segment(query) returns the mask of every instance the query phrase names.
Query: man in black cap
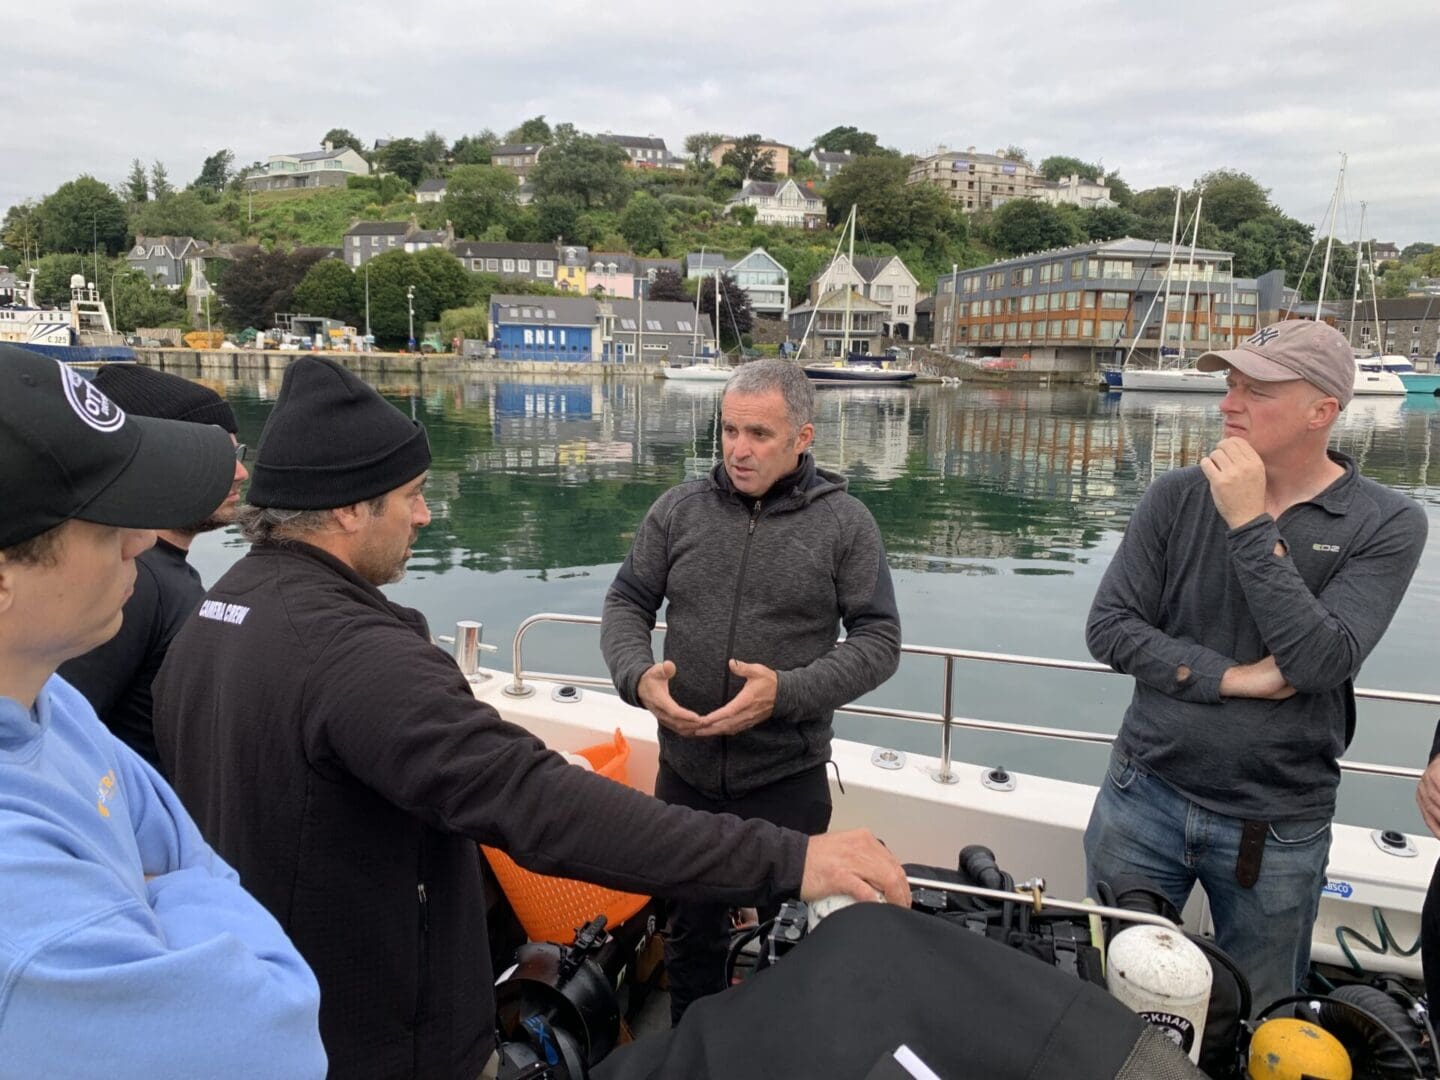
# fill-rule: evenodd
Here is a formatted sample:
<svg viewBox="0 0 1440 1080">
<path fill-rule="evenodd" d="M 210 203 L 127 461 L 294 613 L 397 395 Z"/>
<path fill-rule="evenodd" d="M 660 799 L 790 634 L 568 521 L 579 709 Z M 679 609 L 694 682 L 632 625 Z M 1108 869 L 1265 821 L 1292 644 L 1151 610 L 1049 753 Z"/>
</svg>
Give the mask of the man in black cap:
<svg viewBox="0 0 1440 1080">
<path fill-rule="evenodd" d="M 91 383 L 49 357 L 0 345 L 0 797 L 0 1072 L 7 1076 L 79 1076 L 109 1064 L 133 1075 L 323 1077 L 326 1064 L 318 1030 L 319 991 L 315 978 L 274 919 L 241 887 L 234 871 L 215 855 L 165 780 L 105 729 L 86 700 L 55 671 L 60 664 L 114 635 L 136 573 L 135 558 L 154 541 L 153 527 L 178 528 L 196 520 L 221 503 L 233 477 L 233 445 L 221 428 L 129 416 Z"/>
<path fill-rule="evenodd" d="M 431 458 L 425 432 L 344 367 L 323 357 L 292 363 L 262 437 L 240 526 L 255 546 L 219 581 L 176 640 L 156 683 L 156 734 L 160 752 L 203 830 L 292 936 L 322 982 L 321 1028 L 335 1075 L 472 1079 L 493 1066 L 494 1002 L 477 840 L 504 849 L 523 866 L 631 891 L 737 904 L 839 893 L 909 903 L 901 867 L 867 831 L 810 837 L 769 824 L 673 807 L 570 765 L 477 699 L 449 656 L 431 643 L 423 615 L 388 601 L 376 586 L 398 579 L 419 529 L 430 521 L 423 491 Z"/>
<path fill-rule="evenodd" d="M 232 482 L 223 502 L 200 519 L 177 529 L 157 530 L 156 544 L 137 558 L 135 589 L 124 607 L 121 630 L 106 643 L 62 665 L 59 674 L 84 694 L 108 728 L 152 765 L 160 768 L 153 735 L 151 686 L 172 639 L 204 598 L 204 587 L 197 571 L 187 562 L 187 553 L 196 535 L 230 525 L 238 512 L 240 486 L 248 475 L 243 464 L 246 448 L 237 442 L 238 425 L 231 405 L 209 388 L 181 377 L 137 364 L 107 364 L 96 373 L 91 383 L 128 414 L 218 426 L 228 433 L 235 452 Z"/>
</svg>

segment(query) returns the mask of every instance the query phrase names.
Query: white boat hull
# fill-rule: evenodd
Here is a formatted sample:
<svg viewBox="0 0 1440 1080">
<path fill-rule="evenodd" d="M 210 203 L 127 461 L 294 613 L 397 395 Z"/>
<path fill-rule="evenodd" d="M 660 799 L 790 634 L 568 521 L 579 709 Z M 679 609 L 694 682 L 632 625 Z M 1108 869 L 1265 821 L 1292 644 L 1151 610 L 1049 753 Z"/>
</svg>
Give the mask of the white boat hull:
<svg viewBox="0 0 1440 1080">
<path fill-rule="evenodd" d="M 681 367 L 665 367 L 661 369 L 662 376 L 667 379 L 683 381 L 726 382 L 733 373 L 733 369 L 709 364 L 695 364 Z"/>
<path fill-rule="evenodd" d="M 871 761 L 877 746 L 835 738 L 831 753 L 844 786 L 843 795 L 832 776 L 833 830 L 866 827 L 881 837 L 902 861 L 953 867 L 960 848 L 971 843 L 985 843 L 1017 881 L 1042 876 L 1051 894 L 1072 900 L 1083 896 L 1086 887 L 1082 837 L 1096 792 L 1096 787 L 1013 772 L 1014 790 L 994 790 L 980 782 L 989 768 L 973 762 L 957 762 L 951 767 L 959 782 L 944 785 L 931 778 L 939 759 L 908 752 L 903 768 L 889 771 Z M 1408 859 L 1381 853 L 1365 827 L 1335 825 L 1327 881 L 1314 933 L 1313 959 L 1324 963 L 1345 964 L 1334 933 L 1339 926 L 1373 929 L 1372 906 L 1381 909 L 1394 936 L 1404 944 L 1418 939 L 1421 909 L 1440 843 L 1431 837 L 1409 837 L 1419 854 Z M 582 704 L 560 704 L 551 698 L 563 681 L 528 679 L 536 693 L 520 700 L 501 692 L 512 681 L 507 673 L 493 672 L 475 686 L 476 696 L 494 706 L 505 719 L 526 728 L 554 749 L 574 750 L 607 740 L 618 727 L 631 745 L 630 778 L 638 787 L 651 792 L 658 765 L 656 722 L 648 712 L 630 707 L 611 694 L 585 688 Z M 1355 954 L 1369 970 L 1421 977 L 1419 956 L 1377 955 L 1352 942 Z M 1188 925 L 1212 929 L 1202 890 L 1197 890 L 1185 914 Z"/>
<path fill-rule="evenodd" d="M 1227 388 L 1224 372 L 1202 372 L 1191 369 L 1126 369 L 1121 372 L 1121 389 L 1128 390 L 1170 392 L 1196 392 L 1225 394 Z"/>
</svg>

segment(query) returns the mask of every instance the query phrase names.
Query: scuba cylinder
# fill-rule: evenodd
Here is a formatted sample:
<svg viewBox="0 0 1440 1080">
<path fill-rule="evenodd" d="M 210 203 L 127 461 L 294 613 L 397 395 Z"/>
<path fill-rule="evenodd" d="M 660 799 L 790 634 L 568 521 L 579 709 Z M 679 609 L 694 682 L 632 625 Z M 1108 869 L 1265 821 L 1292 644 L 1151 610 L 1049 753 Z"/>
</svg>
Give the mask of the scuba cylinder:
<svg viewBox="0 0 1440 1080">
<path fill-rule="evenodd" d="M 1352 1080 L 1352 1067 L 1350 1059 L 1340 1042 L 1332 1035 L 1317 1025 L 1293 1018 L 1273 1018 L 1262 1023 L 1251 1038 L 1246 1076 L 1251 1080 Z"/>
<path fill-rule="evenodd" d="M 1179 931 L 1142 923 L 1119 932 L 1110 943 L 1106 969 L 1107 987 L 1111 994 L 1157 1028 L 1193 1060 L 1198 1063 L 1213 980 L 1211 964 L 1203 952 Z"/>
</svg>

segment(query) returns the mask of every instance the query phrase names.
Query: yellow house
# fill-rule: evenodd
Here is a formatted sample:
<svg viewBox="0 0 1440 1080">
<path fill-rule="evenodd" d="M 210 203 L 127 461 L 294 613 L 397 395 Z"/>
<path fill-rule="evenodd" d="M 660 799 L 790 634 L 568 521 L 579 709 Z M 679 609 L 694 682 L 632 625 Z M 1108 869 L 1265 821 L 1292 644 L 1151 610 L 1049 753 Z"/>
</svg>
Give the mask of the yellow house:
<svg viewBox="0 0 1440 1080">
<path fill-rule="evenodd" d="M 565 246 L 559 249 L 554 281 L 555 287 L 564 291 L 582 296 L 587 294 L 587 263 L 588 249 L 579 247 Z"/>
</svg>

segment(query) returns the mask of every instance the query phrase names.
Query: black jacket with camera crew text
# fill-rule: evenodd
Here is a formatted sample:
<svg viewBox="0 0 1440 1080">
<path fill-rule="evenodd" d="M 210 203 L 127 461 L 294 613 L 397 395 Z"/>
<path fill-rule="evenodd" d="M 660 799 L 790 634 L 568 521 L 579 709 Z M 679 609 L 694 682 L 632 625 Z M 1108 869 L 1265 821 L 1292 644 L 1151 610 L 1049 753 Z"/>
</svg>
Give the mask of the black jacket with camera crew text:
<svg viewBox="0 0 1440 1080">
<path fill-rule="evenodd" d="M 318 977 L 321 989 L 320 1025 L 334 1077 L 477 1077 L 494 1044 L 494 1000 L 477 840 L 503 849 L 530 870 L 585 879 L 629 891 L 741 905 L 799 893 L 806 838 L 775 826 L 669 806 L 569 764 L 476 698 L 449 656 L 431 642 L 421 614 L 391 602 L 339 560 L 305 544 L 257 545 L 220 580 L 173 644 L 155 685 L 157 744 L 178 792 L 210 843 L 240 873 L 242 882 L 278 919 Z"/>
</svg>

